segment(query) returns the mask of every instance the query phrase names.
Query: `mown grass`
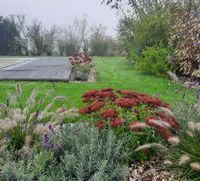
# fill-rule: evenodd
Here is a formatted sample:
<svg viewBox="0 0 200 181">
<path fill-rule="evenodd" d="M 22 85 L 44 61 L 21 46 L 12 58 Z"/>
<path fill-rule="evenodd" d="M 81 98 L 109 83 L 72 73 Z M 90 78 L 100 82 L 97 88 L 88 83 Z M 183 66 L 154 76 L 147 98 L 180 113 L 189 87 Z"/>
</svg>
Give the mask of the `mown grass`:
<svg viewBox="0 0 200 181">
<path fill-rule="evenodd" d="M 106 57 L 94 57 L 94 62 L 96 67 L 97 75 L 97 83 L 67 83 L 59 82 L 55 83 L 55 93 L 53 94 L 58 94 L 62 95 L 67 96 L 68 100 L 68 106 L 70 107 L 74 106 L 79 107 L 83 105 L 81 101 L 81 95 L 86 91 L 92 89 L 98 89 L 106 87 L 112 87 L 118 89 L 129 89 L 153 95 L 158 95 L 167 102 L 172 103 L 181 96 L 175 93 L 178 88 L 180 86 L 171 82 L 166 78 L 161 78 L 149 75 L 146 75 L 134 69 L 133 65 L 124 58 L 120 57 L 114 57 L 110 58 Z M 40 95 L 44 95 L 48 90 L 52 88 L 52 83 L 48 82 L 21 82 L 23 90 L 23 102 L 28 97 L 31 91 L 35 88 L 39 89 Z M 15 91 L 16 82 L 12 81 L 4 81 L 0 83 L 0 102 L 5 102 L 7 96 L 9 92 L 11 93 Z M 187 101 L 193 101 L 195 98 L 189 94 L 185 89 Z M 52 98 L 50 96 L 48 101 Z"/>
</svg>

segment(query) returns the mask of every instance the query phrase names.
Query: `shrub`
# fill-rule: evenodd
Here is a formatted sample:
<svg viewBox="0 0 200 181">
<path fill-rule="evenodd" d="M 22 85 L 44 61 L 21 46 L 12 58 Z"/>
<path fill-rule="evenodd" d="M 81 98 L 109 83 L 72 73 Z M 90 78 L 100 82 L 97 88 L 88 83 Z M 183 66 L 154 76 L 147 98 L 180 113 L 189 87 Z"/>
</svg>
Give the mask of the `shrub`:
<svg viewBox="0 0 200 181">
<path fill-rule="evenodd" d="M 133 149 L 140 145 L 147 143 L 155 142 L 159 142 L 160 138 L 155 134 L 158 133 L 165 140 L 169 140 L 179 128 L 179 123 L 177 123 L 171 110 L 169 105 L 165 103 L 158 98 L 128 90 L 120 90 L 116 91 L 111 88 L 107 88 L 100 90 L 92 90 L 84 93 L 82 97 L 84 102 L 89 104 L 78 111 L 91 121 L 100 129 L 113 129 L 119 137 L 123 137 L 128 134 L 129 140 L 131 144 L 128 145 Z M 141 156 L 136 155 L 138 159 L 144 159 L 145 155 L 141 158 Z M 133 143 L 130 139 L 134 139 Z"/>
<path fill-rule="evenodd" d="M 91 69 L 91 65 L 89 65 L 85 64 L 87 65 L 74 65 L 72 71 L 73 79 L 79 81 L 87 81 L 90 74 Z"/>
<path fill-rule="evenodd" d="M 108 180 L 120 180 L 124 179 L 127 174 L 126 160 L 127 158 L 128 152 L 123 149 L 124 144 L 123 140 L 118 140 L 112 131 L 100 131 L 96 128 L 79 123 L 80 124 L 67 125 L 66 124 L 64 128 L 60 129 L 60 132 L 52 136 L 48 135 L 49 137 L 49 142 L 56 142 L 61 144 L 59 151 L 54 149 L 45 147 L 45 150 L 34 156 L 34 159 L 30 160 L 26 163 L 24 161 L 12 162 L 7 162 L 1 167 L 0 171 L 0 175 L 1 179 L 6 180 L 50 180 L 89 180 L 93 181 Z"/>
<path fill-rule="evenodd" d="M 172 53 L 171 63 L 178 71 L 183 73 L 183 74 L 197 78 L 200 78 L 200 55 L 199 57 L 200 51 L 200 45 L 199 41 L 200 31 L 200 23 L 199 19 L 200 13 L 200 8 L 198 4 L 198 8 L 192 8 L 192 6 L 186 10 L 185 9 L 177 10 L 179 19 L 173 26 L 172 29 L 172 33 L 170 39 L 171 46 L 172 46 L 174 51 Z M 190 3 L 194 3 L 196 2 L 192 2 Z"/>
<path fill-rule="evenodd" d="M 92 59 L 85 53 L 79 53 L 75 54 L 71 57 L 69 58 L 71 62 L 71 63 L 73 66 L 72 70 L 71 77 L 72 80 L 83 81 L 87 81 L 89 77 L 92 66 Z"/>
<path fill-rule="evenodd" d="M 157 48 L 151 47 L 143 51 L 141 57 L 138 59 L 137 64 L 138 68 L 142 71 L 146 72 L 153 75 L 160 76 L 166 75 L 168 70 L 169 70 L 167 56 L 168 56 L 168 52 L 167 49 L 158 47 Z"/>
</svg>

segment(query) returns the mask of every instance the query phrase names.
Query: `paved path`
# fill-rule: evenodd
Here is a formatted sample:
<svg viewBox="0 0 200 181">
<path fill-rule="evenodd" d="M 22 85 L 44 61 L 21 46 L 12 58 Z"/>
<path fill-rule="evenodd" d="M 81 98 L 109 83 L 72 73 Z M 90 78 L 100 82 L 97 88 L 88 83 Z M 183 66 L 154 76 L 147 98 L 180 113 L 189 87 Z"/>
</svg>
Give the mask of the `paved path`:
<svg viewBox="0 0 200 181">
<path fill-rule="evenodd" d="M 25 80 L 32 81 L 30 80 L 45 81 L 68 81 L 71 71 L 72 66 L 68 58 L 64 57 L 42 57 L 44 58 L 39 58 L 27 59 L 27 60 L 17 64 L 6 67 L 0 69 L 0 80 Z"/>
<path fill-rule="evenodd" d="M 28 59 L 26 58 L 11 58 L 13 57 L 7 58 L 6 57 L 4 58 L 0 57 L 0 68 L 1 68 L 9 66 L 20 63 L 26 60 Z"/>
</svg>

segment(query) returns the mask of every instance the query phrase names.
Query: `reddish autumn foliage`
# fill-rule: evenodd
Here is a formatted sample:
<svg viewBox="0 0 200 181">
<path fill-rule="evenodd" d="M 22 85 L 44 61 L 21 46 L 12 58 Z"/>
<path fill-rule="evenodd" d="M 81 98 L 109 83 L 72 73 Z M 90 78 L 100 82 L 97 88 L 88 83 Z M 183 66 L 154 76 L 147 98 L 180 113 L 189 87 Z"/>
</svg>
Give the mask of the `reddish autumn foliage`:
<svg viewBox="0 0 200 181">
<path fill-rule="evenodd" d="M 162 101 L 160 98 L 141 93 L 139 93 L 129 90 L 119 90 L 115 91 L 114 89 L 110 88 L 106 88 L 101 90 L 92 90 L 84 93 L 82 97 L 84 102 L 88 103 L 88 106 L 84 107 L 78 111 L 82 114 L 89 114 L 96 111 L 97 117 L 98 115 L 100 120 L 94 124 L 99 128 L 105 128 L 109 123 L 112 128 L 117 128 L 121 126 L 128 126 L 129 130 L 134 131 L 144 131 L 144 128 L 148 128 L 150 127 L 154 128 L 159 135 L 166 140 L 171 137 L 180 126 L 174 118 L 170 116 L 163 112 L 155 113 L 158 111 L 154 108 L 163 107 L 167 108 L 171 110 L 170 105 Z M 131 119 L 133 115 L 136 119 L 136 121 L 128 120 L 127 124 L 123 124 L 123 118 L 117 117 L 122 114 L 130 114 L 127 119 Z M 102 110 L 103 107 L 106 107 L 106 109 Z M 117 110 L 123 111 L 118 113 Z M 145 116 L 149 114 L 151 116 Z M 122 108 L 124 109 L 119 109 L 119 107 Z M 144 116 L 142 119 L 141 115 Z M 111 121 L 106 120 L 110 119 Z M 139 119 L 137 120 L 137 116 Z"/>
<path fill-rule="evenodd" d="M 120 118 L 117 118 L 113 119 L 110 123 L 111 127 L 117 128 L 118 127 L 122 125 L 123 123 L 122 119 Z"/>
<path fill-rule="evenodd" d="M 82 108 L 79 110 L 79 113 L 83 114 L 87 114 L 93 112 L 91 110 L 91 106 L 87 106 Z"/>
<path fill-rule="evenodd" d="M 95 94 L 99 92 L 99 90 L 90 90 L 92 91 L 88 91 L 83 94 L 83 97 L 91 97 L 97 95 Z"/>
<path fill-rule="evenodd" d="M 109 108 L 111 109 L 107 109 L 103 111 L 100 115 L 101 119 L 114 118 L 116 118 L 118 116 L 118 112 L 113 109 Z"/>
<path fill-rule="evenodd" d="M 68 59 L 70 60 L 72 65 L 79 64 L 87 64 L 91 63 L 92 59 L 85 53 L 77 53 L 73 55 Z"/>
<path fill-rule="evenodd" d="M 95 126 L 101 129 L 102 129 L 106 126 L 105 125 L 103 121 L 99 121 L 95 123 Z"/>
<path fill-rule="evenodd" d="M 96 111 L 103 107 L 105 104 L 104 102 L 97 102 L 91 105 L 90 106 L 92 112 L 95 111 Z"/>
<path fill-rule="evenodd" d="M 111 88 L 106 88 L 102 89 L 102 92 L 111 92 L 115 89 Z"/>
<path fill-rule="evenodd" d="M 123 108 L 125 108 L 129 109 L 133 107 L 138 105 L 139 104 L 135 101 L 131 99 L 125 98 L 119 98 L 115 100 L 115 104 Z"/>
<path fill-rule="evenodd" d="M 112 101 L 116 99 L 116 95 L 112 92 L 108 91 L 108 92 L 103 91 L 105 92 L 100 91 L 102 92 L 98 92 L 96 95 L 96 99 L 99 100 L 103 101 L 104 100 L 111 100 Z"/>
<path fill-rule="evenodd" d="M 158 98 L 149 97 L 145 96 L 141 97 L 140 95 L 139 99 L 142 103 L 152 106 L 157 106 L 155 107 L 160 106 L 162 105 L 162 101 Z"/>
</svg>

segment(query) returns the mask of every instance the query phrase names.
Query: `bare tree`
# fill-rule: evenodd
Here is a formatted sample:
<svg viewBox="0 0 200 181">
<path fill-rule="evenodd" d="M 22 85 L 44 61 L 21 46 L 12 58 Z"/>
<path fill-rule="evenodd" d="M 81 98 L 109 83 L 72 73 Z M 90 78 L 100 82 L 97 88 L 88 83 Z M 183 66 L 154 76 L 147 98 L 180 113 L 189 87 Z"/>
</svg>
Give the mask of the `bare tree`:
<svg viewBox="0 0 200 181">
<path fill-rule="evenodd" d="M 58 46 L 60 54 L 63 55 L 69 56 L 73 54 L 79 52 L 77 51 L 82 51 L 87 52 L 88 48 L 88 36 L 89 30 L 86 16 L 81 19 L 75 18 L 75 19 L 72 24 L 73 25 L 68 25 L 65 29 L 64 27 L 62 35 L 59 39 L 58 42 Z"/>
<path fill-rule="evenodd" d="M 45 29 L 45 31 L 44 29 L 42 33 L 43 39 L 43 44 L 44 42 L 43 46 L 45 47 L 43 47 L 44 51 L 46 54 L 46 55 L 50 55 L 50 57 L 53 53 L 53 49 L 55 48 L 55 43 L 57 39 L 58 31 L 57 27 L 55 25 L 53 26 L 52 26 L 50 30 Z"/>
<path fill-rule="evenodd" d="M 48 55 L 52 55 L 53 51 L 53 50 L 55 47 L 55 43 L 57 38 L 58 30 L 56 27 L 57 26 L 52 26 L 50 30 L 46 29 L 43 28 L 42 23 L 35 19 L 34 21 L 33 19 L 32 25 L 31 25 L 27 28 L 28 30 L 28 36 L 31 42 L 32 46 L 32 51 L 34 55 L 41 55 L 43 54 Z"/>
<path fill-rule="evenodd" d="M 42 34 L 42 28 L 43 30 L 42 23 L 40 22 L 36 19 L 32 21 L 32 25 L 28 26 L 27 28 L 28 32 L 28 36 L 31 42 L 32 48 L 32 53 L 35 55 L 42 55 L 44 52 L 44 46 L 43 48 L 44 40 Z"/>
<path fill-rule="evenodd" d="M 22 49 L 23 52 L 24 50 L 24 54 L 27 55 L 29 54 L 28 45 L 29 44 L 28 39 L 27 25 L 26 22 L 26 16 L 24 15 L 18 14 L 20 15 L 16 15 L 15 17 L 17 28 L 20 33 L 20 36 L 19 36 Z"/>
</svg>

